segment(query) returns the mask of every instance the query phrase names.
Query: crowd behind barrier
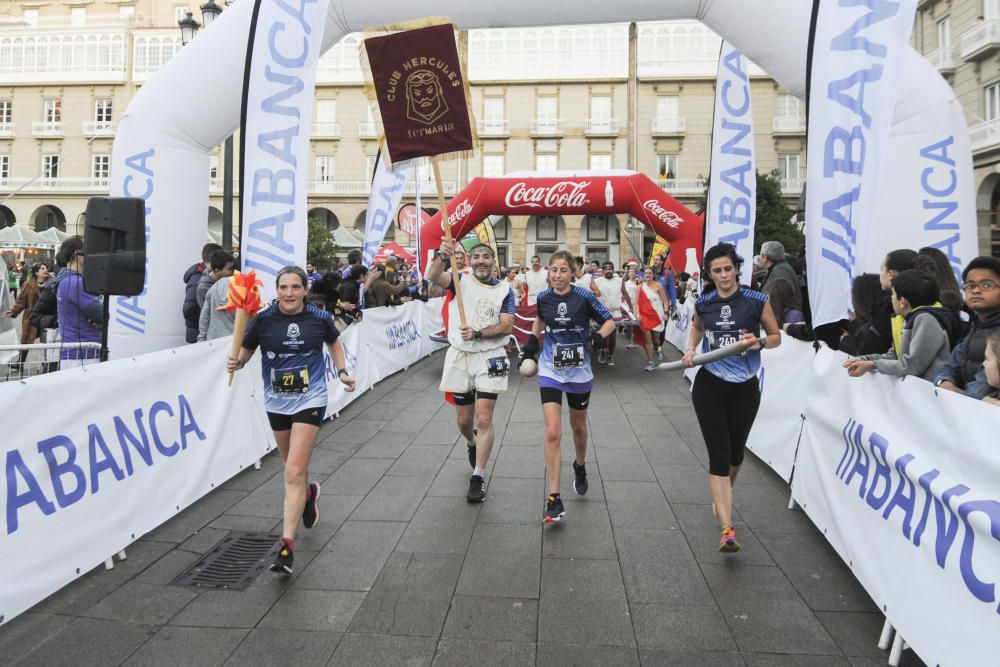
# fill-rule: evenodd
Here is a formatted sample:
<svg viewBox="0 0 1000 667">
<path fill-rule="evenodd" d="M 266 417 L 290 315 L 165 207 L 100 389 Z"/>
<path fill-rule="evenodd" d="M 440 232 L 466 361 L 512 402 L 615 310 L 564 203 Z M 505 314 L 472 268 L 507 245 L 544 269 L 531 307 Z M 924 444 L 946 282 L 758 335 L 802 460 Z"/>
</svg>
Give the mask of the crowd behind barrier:
<svg viewBox="0 0 1000 667">
<path fill-rule="evenodd" d="M 252 357 L 245 372 L 235 374 L 231 388 L 223 365 L 231 347 L 229 337 L 133 357 L 36 376 L 17 382 L 0 383 L 0 410 L 9 415 L 31 395 L 73 396 L 43 420 L 9 420 L 0 449 L 5 475 L 0 491 L 2 531 L 0 555 L 8 564 L 0 576 L 0 624 L 5 623 L 122 550 L 267 454 L 275 445 L 263 405 L 259 354 Z M 357 392 L 347 394 L 340 383 L 332 383 L 327 415 L 333 415 L 379 381 L 441 348 L 427 337 L 442 328 L 441 299 L 414 301 L 392 309 L 368 309 L 363 319 L 342 332 L 349 370 L 358 380 Z"/>
</svg>

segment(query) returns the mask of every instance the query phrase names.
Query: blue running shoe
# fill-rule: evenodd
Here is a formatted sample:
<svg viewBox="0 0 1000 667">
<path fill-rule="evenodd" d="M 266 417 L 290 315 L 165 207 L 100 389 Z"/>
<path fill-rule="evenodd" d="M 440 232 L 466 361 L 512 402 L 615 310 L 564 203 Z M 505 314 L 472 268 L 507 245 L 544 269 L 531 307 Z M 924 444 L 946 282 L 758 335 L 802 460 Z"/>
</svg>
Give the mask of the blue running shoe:
<svg viewBox="0 0 1000 667">
<path fill-rule="evenodd" d="M 560 497 L 555 494 L 548 496 L 545 513 L 543 519 L 543 523 L 554 523 L 559 522 L 565 517 L 565 509 Z"/>
</svg>

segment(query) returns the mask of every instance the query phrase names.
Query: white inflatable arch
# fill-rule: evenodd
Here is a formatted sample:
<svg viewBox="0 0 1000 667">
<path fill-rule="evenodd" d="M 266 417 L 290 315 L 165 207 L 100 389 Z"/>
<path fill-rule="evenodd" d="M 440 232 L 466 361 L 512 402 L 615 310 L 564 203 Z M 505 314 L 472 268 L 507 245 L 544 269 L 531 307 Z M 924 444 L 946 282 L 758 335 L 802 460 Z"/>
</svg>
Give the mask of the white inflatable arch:
<svg viewBox="0 0 1000 667">
<path fill-rule="evenodd" d="M 147 200 L 148 274 L 145 293 L 139 297 L 115 299 L 112 306 L 111 347 L 114 357 L 128 356 L 183 344 L 181 274 L 198 257 L 204 238 L 210 152 L 239 126 L 246 45 L 254 2 L 237 1 L 139 90 L 119 125 L 112 158 L 112 195 L 141 197 Z M 684 19 L 697 19 L 721 35 L 796 96 L 805 97 L 807 48 L 812 2 L 801 0 L 762 3 L 743 0 L 549 0 L 510 0 L 486 3 L 462 0 L 332 0 L 325 28 L 324 51 L 353 31 L 425 16 L 447 16 L 463 29 Z M 893 122 L 893 137 L 930 128 L 948 128 L 968 154 L 968 140 L 962 110 L 949 86 L 916 51 L 907 48 Z M 886 174 L 904 167 L 910 156 L 891 152 L 886 161 Z M 971 203 L 974 196 L 970 177 L 959 194 Z M 971 175 L 971 156 L 960 157 L 959 169 L 967 164 Z M 894 202 L 879 202 L 880 210 L 893 211 Z"/>
</svg>

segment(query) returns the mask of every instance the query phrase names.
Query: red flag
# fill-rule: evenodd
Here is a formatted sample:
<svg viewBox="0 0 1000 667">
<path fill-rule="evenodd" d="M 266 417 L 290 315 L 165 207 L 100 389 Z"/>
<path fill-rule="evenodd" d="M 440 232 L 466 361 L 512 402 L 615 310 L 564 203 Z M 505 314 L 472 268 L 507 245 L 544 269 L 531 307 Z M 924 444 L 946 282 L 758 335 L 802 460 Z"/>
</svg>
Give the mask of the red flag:
<svg viewBox="0 0 1000 667">
<path fill-rule="evenodd" d="M 651 331 L 663 324 L 659 314 L 640 285 L 638 292 L 638 315 L 641 329 L 644 331 Z"/>
<path fill-rule="evenodd" d="M 365 39 L 364 43 L 379 111 L 383 122 L 386 144 L 391 162 L 474 150 L 474 138 L 464 79 L 452 24 L 444 24 Z"/>
</svg>

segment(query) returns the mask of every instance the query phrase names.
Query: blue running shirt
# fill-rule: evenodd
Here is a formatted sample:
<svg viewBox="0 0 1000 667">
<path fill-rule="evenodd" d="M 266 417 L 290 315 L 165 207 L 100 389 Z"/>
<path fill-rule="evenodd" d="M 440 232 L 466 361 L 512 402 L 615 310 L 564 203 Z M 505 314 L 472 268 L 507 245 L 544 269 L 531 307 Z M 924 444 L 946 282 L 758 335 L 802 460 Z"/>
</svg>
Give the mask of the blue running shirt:
<svg viewBox="0 0 1000 667">
<path fill-rule="evenodd" d="M 704 294 L 696 302 L 696 310 L 701 319 L 705 334 L 700 352 L 705 352 L 737 342 L 742 333 L 761 334 L 761 315 L 768 296 L 764 294 L 741 286 L 737 292 L 727 298 L 723 298 L 715 291 Z M 760 350 L 752 350 L 740 355 L 736 355 L 704 365 L 707 370 L 724 381 L 739 383 L 748 380 L 756 375 L 760 367 Z"/>
<path fill-rule="evenodd" d="M 561 388 L 555 384 L 545 382 L 546 378 L 562 385 L 571 384 L 590 383 L 593 379 L 590 351 L 590 320 L 596 321 L 599 325 L 612 318 L 611 314 L 590 290 L 573 285 L 567 294 L 558 294 L 550 288 L 540 293 L 537 298 L 537 313 L 545 325 L 542 351 L 539 360 L 539 385 Z"/>
<path fill-rule="evenodd" d="M 291 315 L 282 314 L 277 305 L 273 304 L 250 319 L 242 346 L 249 349 L 260 347 L 262 355 L 262 373 L 265 389 L 265 405 L 268 412 L 288 415 L 315 408 L 325 408 L 327 404 L 326 371 L 323 348 L 340 337 L 330 313 L 307 304 L 301 312 Z"/>
</svg>

